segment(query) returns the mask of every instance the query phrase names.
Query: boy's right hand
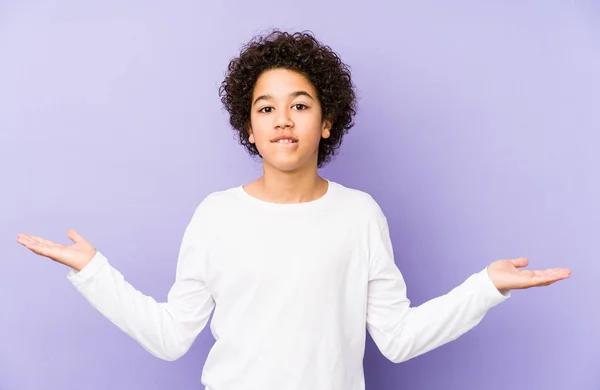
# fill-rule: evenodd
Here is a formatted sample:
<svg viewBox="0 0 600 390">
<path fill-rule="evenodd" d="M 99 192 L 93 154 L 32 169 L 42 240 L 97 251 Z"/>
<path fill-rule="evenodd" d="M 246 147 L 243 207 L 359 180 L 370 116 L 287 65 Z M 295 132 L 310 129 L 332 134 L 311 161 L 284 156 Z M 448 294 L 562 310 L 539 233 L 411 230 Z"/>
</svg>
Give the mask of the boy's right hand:
<svg viewBox="0 0 600 390">
<path fill-rule="evenodd" d="M 17 242 L 31 250 L 34 253 L 48 258 L 72 268 L 76 271 L 83 269 L 92 259 L 95 255 L 97 251 L 89 242 L 79 235 L 75 230 L 72 229 L 67 232 L 67 237 L 75 243 L 70 246 L 61 245 L 42 238 L 21 233 L 17 237 Z"/>
</svg>

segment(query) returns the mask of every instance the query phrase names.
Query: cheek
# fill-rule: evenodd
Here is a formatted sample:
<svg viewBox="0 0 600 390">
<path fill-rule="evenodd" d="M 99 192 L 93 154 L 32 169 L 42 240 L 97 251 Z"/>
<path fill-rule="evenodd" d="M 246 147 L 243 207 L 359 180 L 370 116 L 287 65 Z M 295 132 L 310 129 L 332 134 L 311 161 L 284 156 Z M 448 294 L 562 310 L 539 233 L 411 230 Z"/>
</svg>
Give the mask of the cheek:
<svg viewBox="0 0 600 390">
<path fill-rule="evenodd" d="M 262 142 L 263 138 L 265 138 L 265 125 L 264 120 L 255 117 L 251 117 L 250 122 L 250 135 L 249 137 L 251 142 L 257 144 Z"/>
<path fill-rule="evenodd" d="M 252 134 L 254 139 L 254 143 L 258 145 L 262 145 L 270 143 L 270 135 L 262 129 L 259 127 L 254 127 L 253 130 Z"/>
</svg>

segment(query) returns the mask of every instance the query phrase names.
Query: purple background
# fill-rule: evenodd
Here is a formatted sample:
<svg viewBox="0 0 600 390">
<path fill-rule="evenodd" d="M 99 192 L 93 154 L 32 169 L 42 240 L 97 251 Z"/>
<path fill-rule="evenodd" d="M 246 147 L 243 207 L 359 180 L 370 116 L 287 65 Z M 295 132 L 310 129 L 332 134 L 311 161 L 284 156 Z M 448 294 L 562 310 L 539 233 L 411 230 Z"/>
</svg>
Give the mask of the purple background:
<svg viewBox="0 0 600 390">
<path fill-rule="evenodd" d="M 574 270 L 571 279 L 551 287 L 513 292 L 512 299 L 492 310 L 479 326 L 456 341 L 398 366 L 386 361 L 369 339 L 365 360 L 367 390 L 499 389 L 600 390 L 600 327 L 597 280 L 600 212 L 599 156 L 600 126 L 600 7 L 592 1 L 458 2 L 383 4 L 307 0 L 299 2 L 155 2 L 4 1 L 0 3 L 0 175 L 2 181 L 0 239 L 2 270 L 0 277 L 0 390 L 200 389 L 201 370 L 213 338 L 206 328 L 188 354 L 172 364 L 154 358 L 94 310 L 66 280 L 67 268 L 32 254 L 15 242 L 21 230 L 67 244 L 66 231 L 74 227 L 99 248 L 136 288 L 163 301 L 174 278 L 176 257 L 183 231 L 196 205 L 207 193 L 248 182 L 261 174 L 261 164 L 250 159 L 234 139 L 216 92 L 228 62 L 251 36 L 270 27 L 313 31 L 351 66 L 360 98 L 356 126 L 346 139 L 340 156 L 322 172 L 325 177 L 371 193 L 388 215 L 398 264 L 406 278 L 414 305 L 444 293 L 495 259 L 527 256 L 533 268 L 565 266 Z"/>
</svg>

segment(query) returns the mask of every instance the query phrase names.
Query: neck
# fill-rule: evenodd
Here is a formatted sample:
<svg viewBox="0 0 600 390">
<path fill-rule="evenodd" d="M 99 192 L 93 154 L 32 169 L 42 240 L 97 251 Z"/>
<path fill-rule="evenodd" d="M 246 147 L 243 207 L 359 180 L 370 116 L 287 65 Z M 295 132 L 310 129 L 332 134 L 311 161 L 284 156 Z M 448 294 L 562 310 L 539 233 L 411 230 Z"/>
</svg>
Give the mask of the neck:
<svg viewBox="0 0 600 390">
<path fill-rule="evenodd" d="M 327 181 L 320 177 L 316 168 L 307 169 L 287 172 L 278 170 L 264 163 L 264 175 L 256 181 L 261 197 L 265 200 L 276 203 L 300 203 L 313 201 L 321 197 L 327 192 L 328 186 Z"/>
</svg>

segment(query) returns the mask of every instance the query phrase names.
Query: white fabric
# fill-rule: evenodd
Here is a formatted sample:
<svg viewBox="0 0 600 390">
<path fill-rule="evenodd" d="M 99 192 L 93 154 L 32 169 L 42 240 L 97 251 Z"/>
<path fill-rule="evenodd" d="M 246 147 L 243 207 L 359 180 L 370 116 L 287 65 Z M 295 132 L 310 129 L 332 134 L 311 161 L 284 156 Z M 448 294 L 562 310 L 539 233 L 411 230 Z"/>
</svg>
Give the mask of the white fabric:
<svg viewBox="0 0 600 390">
<path fill-rule="evenodd" d="M 445 295 L 411 308 L 403 278 L 395 263 L 386 219 L 377 203 L 367 194 L 330 181 L 327 193 L 316 201 L 292 204 L 267 203 L 251 196 L 240 186 L 211 194 L 199 204 L 184 234 L 176 270 L 176 279 L 169 292 L 167 302 L 159 303 L 131 286 L 100 252 L 79 272 L 69 271 L 68 279 L 94 307 L 148 351 L 161 359 L 174 360 L 186 353 L 215 310 L 210 327 L 216 341 L 208 356 L 202 376 L 202 383 L 210 390 L 364 390 L 363 363 L 366 327 L 382 353 L 391 361 L 401 362 L 424 353 L 453 340 L 479 323 L 487 311 L 510 296 L 510 292 L 498 292 L 485 268 Z"/>
</svg>

